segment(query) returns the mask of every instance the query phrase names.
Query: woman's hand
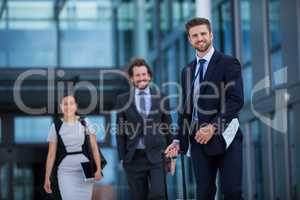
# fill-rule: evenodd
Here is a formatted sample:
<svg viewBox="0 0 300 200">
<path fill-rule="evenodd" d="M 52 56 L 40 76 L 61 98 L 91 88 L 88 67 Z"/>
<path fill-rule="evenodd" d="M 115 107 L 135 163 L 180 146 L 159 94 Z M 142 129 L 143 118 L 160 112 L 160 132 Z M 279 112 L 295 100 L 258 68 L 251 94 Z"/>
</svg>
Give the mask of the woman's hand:
<svg viewBox="0 0 300 200">
<path fill-rule="evenodd" d="M 101 171 L 102 170 L 97 170 L 94 175 L 95 181 L 98 181 L 102 179 L 103 177 Z"/>
<path fill-rule="evenodd" d="M 44 190 L 48 193 L 52 193 L 51 184 L 50 179 L 48 178 L 46 178 L 44 184 Z"/>
</svg>

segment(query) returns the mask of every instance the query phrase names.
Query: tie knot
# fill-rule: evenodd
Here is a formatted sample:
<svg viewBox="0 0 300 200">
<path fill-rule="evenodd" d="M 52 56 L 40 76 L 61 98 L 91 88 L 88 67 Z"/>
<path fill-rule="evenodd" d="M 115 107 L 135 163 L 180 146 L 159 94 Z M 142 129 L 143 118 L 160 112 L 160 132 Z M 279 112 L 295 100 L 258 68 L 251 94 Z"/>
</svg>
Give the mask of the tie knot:
<svg viewBox="0 0 300 200">
<path fill-rule="evenodd" d="M 204 59 L 199 59 L 198 63 L 202 66 L 203 66 L 203 64 L 207 61 Z"/>
<path fill-rule="evenodd" d="M 146 92 L 145 91 L 141 91 L 137 94 L 142 95 L 146 95 Z"/>
</svg>

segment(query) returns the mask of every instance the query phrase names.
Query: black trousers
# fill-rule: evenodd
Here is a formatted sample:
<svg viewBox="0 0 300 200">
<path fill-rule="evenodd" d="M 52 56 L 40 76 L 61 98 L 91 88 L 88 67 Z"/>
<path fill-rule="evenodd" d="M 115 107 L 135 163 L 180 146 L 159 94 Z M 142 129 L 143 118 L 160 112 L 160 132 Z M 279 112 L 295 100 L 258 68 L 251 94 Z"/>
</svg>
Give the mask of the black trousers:
<svg viewBox="0 0 300 200">
<path fill-rule="evenodd" d="M 164 182 L 162 163 L 153 164 L 149 162 L 144 151 L 142 150 L 136 150 L 133 160 L 129 163 L 124 163 L 123 165 L 125 172 L 127 176 L 130 192 L 133 200 L 164 200 L 164 189 L 163 180 Z"/>
<path fill-rule="evenodd" d="M 197 200 L 214 200 L 216 192 L 216 184 L 215 186 L 217 171 L 219 170 L 221 188 L 221 192 L 223 193 L 224 200 L 242 200 L 242 164 L 243 160 L 242 155 L 242 135 L 240 131 L 236 136 L 231 144 L 228 148 L 224 155 L 218 156 L 207 156 L 203 150 L 203 145 L 199 144 L 194 141 L 192 142 L 191 151 L 192 162 L 196 180 L 197 187 L 196 192 Z"/>
</svg>

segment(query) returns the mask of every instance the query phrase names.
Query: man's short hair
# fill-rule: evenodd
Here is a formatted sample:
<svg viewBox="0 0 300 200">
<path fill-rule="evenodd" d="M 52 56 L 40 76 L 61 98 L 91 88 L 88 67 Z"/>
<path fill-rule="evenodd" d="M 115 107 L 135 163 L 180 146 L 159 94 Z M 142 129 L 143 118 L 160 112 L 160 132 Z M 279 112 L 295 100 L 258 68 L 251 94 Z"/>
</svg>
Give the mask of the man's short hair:
<svg viewBox="0 0 300 200">
<path fill-rule="evenodd" d="M 128 68 L 128 72 L 127 70 L 129 77 L 132 77 L 133 75 L 133 69 L 134 67 L 138 67 L 145 66 L 146 67 L 148 72 L 150 76 L 151 77 L 152 77 L 152 73 L 151 69 L 149 65 L 144 59 L 140 58 L 133 58 L 130 62 Z"/>
<path fill-rule="evenodd" d="M 206 25 L 210 33 L 211 31 L 211 25 L 209 20 L 205 18 L 204 18 L 196 17 L 198 18 L 194 18 L 188 21 L 185 25 L 186 31 L 189 36 L 189 30 L 193 27 L 200 25 Z"/>
</svg>

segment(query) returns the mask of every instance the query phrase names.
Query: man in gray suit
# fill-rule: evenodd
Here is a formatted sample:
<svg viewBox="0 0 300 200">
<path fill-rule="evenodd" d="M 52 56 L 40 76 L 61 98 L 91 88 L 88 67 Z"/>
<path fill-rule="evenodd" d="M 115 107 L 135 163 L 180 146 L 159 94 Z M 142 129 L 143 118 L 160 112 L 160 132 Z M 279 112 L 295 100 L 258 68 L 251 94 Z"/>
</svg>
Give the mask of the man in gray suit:
<svg viewBox="0 0 300 200">
<path fill-rule="evenodd" d="M 119 157 L 127 175 L 130 191 L 133 200 L 145 200 L 147 199 L 164 200 L 164 183 L 162 153 L 167 146 L 172 142 L 171 133 L 171 118 L 169 114 L 169 104 L 167 98 L 159 92 L 150 87 L 149 84 L 152 78 L 152 73 L 150 67 L 144 59 L 136 58 L 131 61 L 128 70 L 128 74 L 133 87 L 130 92 L 122 94 L 117 97 L 117 103 L 116 107 L 118 128 L 117 139 Z"/>
</svg>

